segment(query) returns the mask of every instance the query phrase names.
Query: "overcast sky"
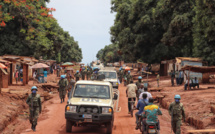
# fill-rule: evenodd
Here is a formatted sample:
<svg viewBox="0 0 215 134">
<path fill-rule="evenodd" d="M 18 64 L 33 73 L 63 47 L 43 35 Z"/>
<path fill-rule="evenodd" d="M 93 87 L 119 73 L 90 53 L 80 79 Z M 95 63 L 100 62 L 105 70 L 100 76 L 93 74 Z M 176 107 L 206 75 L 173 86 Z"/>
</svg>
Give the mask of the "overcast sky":
<svg viewBox="0 0 215 134">
<path fill-rule="evenodd" d="M 113 24 L 114 22 L 115 14 L 111 13 L 110 10 L 111 4 L 111 0 L 52 0 L 47 4 L 50 9 L 52 7 L 56 9 L 56 12 L 53 13 L 54 17 L 57 19 L 59 24 L 64 30 L 69 32 L 71 36 L 73 36 L 75 40 L 79 42 L 79 45 L 82 50 L 83 58 L 82 62 L 85 63 L 89 63 L 93 60 L 96 60 L 96 55 L 98 51 L 106 45 L 110 45 L 110 33 L 109 35 L 110 28 Z"/>
</svg>

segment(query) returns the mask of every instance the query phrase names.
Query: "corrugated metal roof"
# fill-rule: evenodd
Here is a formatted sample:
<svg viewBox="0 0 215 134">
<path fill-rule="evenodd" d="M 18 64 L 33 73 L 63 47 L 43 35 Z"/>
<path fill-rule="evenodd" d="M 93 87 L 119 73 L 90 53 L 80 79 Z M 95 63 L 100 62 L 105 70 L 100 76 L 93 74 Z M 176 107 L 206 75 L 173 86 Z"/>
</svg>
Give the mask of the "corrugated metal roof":
<svg viewBox="0 0 215 134">
<path fill-rule="evenodd" d="M 176 57 L 176 60 L 191 61 L 198 62 L 202 62 L 202 59 L 200 58 L 186 57 Z"/>
<path fill-rule="evenodd" d="M 215 72 L 215 66 L 193 66 L 187 65 L 183 67 L 182 66 L 181 70 L 189 70 L 193 72 L 208 73 Z"/>
</svg>

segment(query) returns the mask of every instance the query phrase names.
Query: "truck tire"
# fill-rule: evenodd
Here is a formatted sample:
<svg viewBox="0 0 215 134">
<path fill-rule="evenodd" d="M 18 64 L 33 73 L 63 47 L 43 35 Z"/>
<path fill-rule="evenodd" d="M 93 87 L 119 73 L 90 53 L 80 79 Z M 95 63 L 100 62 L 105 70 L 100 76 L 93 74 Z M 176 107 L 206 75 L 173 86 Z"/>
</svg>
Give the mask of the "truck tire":
<svg viewBox="0 0 215 134">
<path fill-rule="evenodd" d="M 107 123 L 107 134 L 112 134 L 113 123 L 112 122 L 108 122 L 110 123 Z"/>
<path fill-rule="evenodd" d="M 68 120 L 66 120 L 66 132 L 71 133 L 72 131 L 72 122 Z"/>
</svg>

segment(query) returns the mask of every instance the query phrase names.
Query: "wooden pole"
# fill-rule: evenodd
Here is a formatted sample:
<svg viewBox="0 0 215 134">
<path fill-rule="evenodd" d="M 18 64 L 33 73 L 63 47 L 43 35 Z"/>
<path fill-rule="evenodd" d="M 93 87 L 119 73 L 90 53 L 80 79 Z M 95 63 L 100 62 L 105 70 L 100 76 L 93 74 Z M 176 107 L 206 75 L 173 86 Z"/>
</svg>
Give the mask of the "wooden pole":
<svg viewBox="0 0 215 134">
<path fill-rule="evenodd" d="M 188 90 L 190 90 L 190 85 L 189 87 L 190 82 L 189 84 L 190 80 L 190 69 L 189 67 L 188 78 Z"/>
</svg>

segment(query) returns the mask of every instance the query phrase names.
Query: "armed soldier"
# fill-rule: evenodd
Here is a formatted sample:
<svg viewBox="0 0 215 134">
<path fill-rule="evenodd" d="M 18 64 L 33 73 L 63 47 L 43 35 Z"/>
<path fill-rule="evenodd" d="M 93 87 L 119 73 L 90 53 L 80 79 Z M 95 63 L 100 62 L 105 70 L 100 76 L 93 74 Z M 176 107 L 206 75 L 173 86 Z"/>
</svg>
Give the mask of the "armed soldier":
<svg viewBox="0 0 215 134">
<path fill-rule="evenodd" d="M 75 75 L 74 75 L 76 79 L 76 82 L 80 79 L 81 75 L 78 70 L 77 70 Z"/>
<path fill-rule="evenodd" d="M 91 79 L 91 72 L 89 68 L 87 68 L 87 80 Z"/>
<path fill-rule="evenodd" d="M 74 77 L 72 75 L 70 82 L 69 80 L 69 84 L 67 88 L 68 92 L 68 100 L 69 98 L 71 93 L 73 92 L 74 86 L 76 82 L 74 79 Z"/>
<path fill-rule="evenodd" d="M 86 72 L 85 67 L 83 67 L 81 72 L 82 80 L 85 80 Z"/>
<path fill-rule="evenodd" d="M 130 72 L 129 70 L 127 76 L 126 74 L 127 81 L 127 85 L 131 83 L 129 82 L 132 81 L 132 77 L 130 73 Z"/>
<path fill-rule="evenodd" d="M 175 102 L 172 102 L 169 107 L 169 114 L 171 115 L 172 121 L 171 123 L 173 131 L 176 134 L 181 134 L 181 128 L 180 128 L 182 123 L 181 122 L 183 116 L 184 121 L 185 123 L 185 113 L 184 108 L 182 103 L 180 103 L 180 99 L 181 99 L 180 95 L 175 95 Z"/>
<path fill-rule="evenodd" d="M 138 80 L 136 83 L 137 89 L 138 89 L 137 94 L 137 98 L 139 101 L 139 97 L 140 95 L 144 90 L 143 86 L 141 86 L 142 84 L 142 77 L 140 76 L 139 75 Z"/>
<path fill-rule="evenodd" d="M 60 79 L 58 84 L 59 86 L 59 94 L 61 101 L 61 103 L 64 102 L 65 97 L 67 90 L 66 89 L 68 85 L 68 82 L 65 75 L 61 75 L 61 79 Z"/>
<path fill-rule="evenodd" d="M 35 86 L 34 85 L 31 89 L 32 92 L 28 97 L 26 101 L 26 102 L 29 106 L 30 117 L 29 118 L 30 122 L 32 125 L 31 129 L 34 131 L 36 131 L 37 120 L 39 115 L 39 112 L 40 114 L 42 110 L 41 101 L 40 95 L 36 93 L 37 91 L 37 87 Z"/>
<path fill-rule="evenodd" d="M 119 76 L 120 83 L 122 83 L 122 80 L 124 73 L 122 69 L 122 66 L 119 70 L 118 74 Z"/>
</svg>

